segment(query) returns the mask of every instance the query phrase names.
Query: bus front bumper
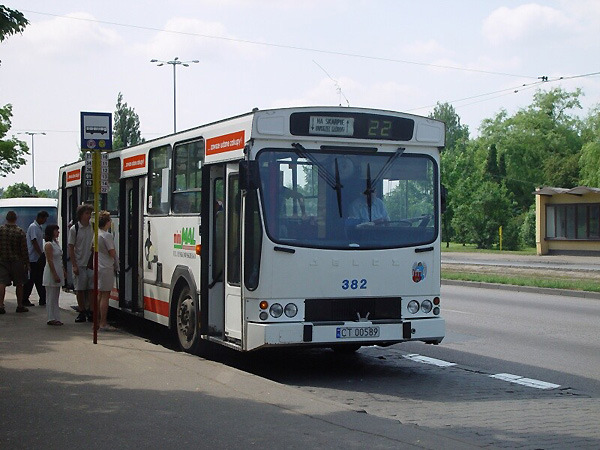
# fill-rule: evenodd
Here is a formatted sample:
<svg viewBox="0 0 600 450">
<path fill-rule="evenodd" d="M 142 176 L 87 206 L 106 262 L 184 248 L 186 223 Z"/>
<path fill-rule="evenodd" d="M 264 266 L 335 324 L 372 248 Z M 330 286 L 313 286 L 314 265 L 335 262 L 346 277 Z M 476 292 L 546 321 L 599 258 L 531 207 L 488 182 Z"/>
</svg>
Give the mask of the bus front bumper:
<svg viewBox="0 0 600 450">
<path fill-rule="evenodd" d="M 351 322 L 336 324 L 302 323 L 248 323 L 247 344 L 246 350 L 252 350 L 264 347 L 299 345 L 326 346 L 344 344 L 355 344 L 366 345 L 389 344 L 407 341 L 422 341 L 434 343 L 440 343 L 445 335 L 445 322 L 443 318 L 438 317 L 393 323 Z"/>
</svg>

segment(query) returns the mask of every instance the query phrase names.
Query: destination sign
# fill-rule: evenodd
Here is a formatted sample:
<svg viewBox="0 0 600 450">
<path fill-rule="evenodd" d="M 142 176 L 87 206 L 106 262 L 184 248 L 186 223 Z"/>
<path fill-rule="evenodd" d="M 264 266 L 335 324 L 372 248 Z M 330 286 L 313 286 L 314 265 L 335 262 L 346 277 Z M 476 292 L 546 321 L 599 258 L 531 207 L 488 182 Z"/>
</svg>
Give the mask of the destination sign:
<svg viewBox="0 0 600 450">
<path fill-rule="evenodd" d="M 309 134 L 333 136 L 353 136 L 354 132 L 354 118 L 344 117 L 313 116 L 312 116 L 310 116 L 309 129 Z"/>
<path fill-rule="evenodd" d="M 316 136 L 376 140 L 409 141 L 413 138 L 415 124 L 413 119 L 392 114 L 383 114 L 339 111 L 331 112 L 324 111 L 316 112 L 299 112 L 290 114 L 290 134 L 300 136 Z"/>
</svg>

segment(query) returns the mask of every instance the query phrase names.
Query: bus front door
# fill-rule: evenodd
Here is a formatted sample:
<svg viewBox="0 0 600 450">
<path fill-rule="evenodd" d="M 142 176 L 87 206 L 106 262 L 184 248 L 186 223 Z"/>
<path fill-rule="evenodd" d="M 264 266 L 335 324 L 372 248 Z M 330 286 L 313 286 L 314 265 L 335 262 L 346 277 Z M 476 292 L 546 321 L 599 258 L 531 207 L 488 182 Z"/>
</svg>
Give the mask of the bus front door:
<svg viewBox="0 0 600 450">
<path fill-rule="evenodd" d="M 225 337 L 230 340 L 241 341 L 242 337 L 242 317 L 243 313 L 241 293 L 241 196 L 239 182 L 239 164 L 228 164 L 226 168 L 226 195 L 225 208 L 226 212 L 225 267 L 224 287 L 225 303 Z"/>
<path fill-rule="evenodd" d="M 120 183 L 120 204 L 119 237 L 119 261 L 120 265 L 119 282 L 119 307 L 130 310 L 135 313 L 143 313 L 143 303 L 140 298 L 141 292 L 142 257 L 141 246 L 141 223 L 143 218 L 142 203 L 144 192 L 142 178 L 123 178 Z"/>
</svg>

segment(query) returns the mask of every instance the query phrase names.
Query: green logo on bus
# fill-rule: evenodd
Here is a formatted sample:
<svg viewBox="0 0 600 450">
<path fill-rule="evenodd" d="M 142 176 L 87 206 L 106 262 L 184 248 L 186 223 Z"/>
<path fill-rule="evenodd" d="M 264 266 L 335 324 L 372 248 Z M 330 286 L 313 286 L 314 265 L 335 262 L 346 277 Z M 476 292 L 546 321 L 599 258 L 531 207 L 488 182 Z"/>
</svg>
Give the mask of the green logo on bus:
<svg viewBox="0 0 600 450">
<path fill-rule="evenodd" d="M 192 226 L 188 228 L 182 228 L 182 232 L 174 234 L 174 249 L 194 249 L 196 244 L 195 237 L 195 230 Z"/>
</svg>

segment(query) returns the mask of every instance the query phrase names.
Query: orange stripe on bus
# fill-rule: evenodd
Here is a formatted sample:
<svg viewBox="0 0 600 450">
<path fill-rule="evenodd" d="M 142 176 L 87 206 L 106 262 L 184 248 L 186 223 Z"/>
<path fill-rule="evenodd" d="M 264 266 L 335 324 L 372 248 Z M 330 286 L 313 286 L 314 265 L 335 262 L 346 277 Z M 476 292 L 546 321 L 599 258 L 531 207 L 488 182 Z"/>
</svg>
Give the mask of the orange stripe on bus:
<svg viewBox="0 0 600 450">
<path fill-rule="evenodd" d="M 206 139 L 206 155 L 212 155 L 231 151 L 243 149 L 245 145 L 245 130 L 235 132 L 213 138 Z"/>
<path fill-rule="evenodd" d="M 168 302 L 166 302 L 156 299 L 150 297 L 144 296 L 144 309 L 151 312 L 167 317 L 169 316 L 169 306 Z"/>
<path fill-rule="evenodd" d="M 77 170 L 67 172 L 67 182 L 77 181 L 81 179 L 81 170 L 79 169 L 75 169 Z"/>
<path fill-rule="evenodd" d="M 146 165 L 146 154 L 140 154 L 123 159 L 123 172 L 130 170 L 136 170 L 134 169 L 144 168 Z"/>
</svg>

